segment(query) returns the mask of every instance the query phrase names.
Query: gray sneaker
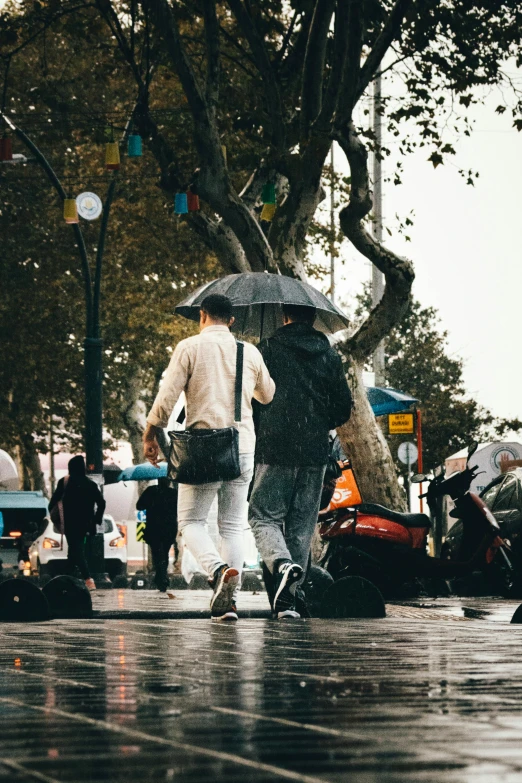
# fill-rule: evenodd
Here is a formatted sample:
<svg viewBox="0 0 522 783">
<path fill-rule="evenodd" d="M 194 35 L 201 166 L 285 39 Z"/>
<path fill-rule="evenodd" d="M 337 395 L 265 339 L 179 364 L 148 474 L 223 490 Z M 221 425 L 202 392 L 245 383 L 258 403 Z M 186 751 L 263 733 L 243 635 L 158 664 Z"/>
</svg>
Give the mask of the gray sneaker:
<svg viewBox="0 0 522 783">
<path fill-rule="evenodd" d="M 236 569 L 230 568 L 226 563 L 216 570 L 210 583 L 213 590 L 213 595 L 211 599 L 210 606 L 212 617 L 222 617 L 226 614 L 233 611 L 234 603 L 234 594 L 239 582 L 239 573 Z"/>
</svg>

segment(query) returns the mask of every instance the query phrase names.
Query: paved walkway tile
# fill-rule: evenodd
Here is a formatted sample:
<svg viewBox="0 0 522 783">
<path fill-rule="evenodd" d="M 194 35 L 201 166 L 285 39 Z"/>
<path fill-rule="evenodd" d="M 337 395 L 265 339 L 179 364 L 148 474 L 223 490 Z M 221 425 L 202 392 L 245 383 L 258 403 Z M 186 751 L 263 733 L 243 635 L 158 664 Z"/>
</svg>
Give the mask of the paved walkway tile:
<svg viewBox="0 0 522 783">
<path fill-rule="evenodd" d="M 188 783 L 266 783 L 275 781 L 385 783 L 520 783 L 522 779 L 522 628 L 504 622 L 461 618 L 455 623 L 449 610 L 444 619 L 436 615 L 428 622 L 417 605 L 414 616 L 396 616 L 393 610 L 385 620 L 341 621 L 314 620 L 284 623 L 260 619 L 244 619 L 234 626 L 214 625 L 204 619 L 103 619 L 0 626 L 0 783 L 44 783 L 160 783 L 179 780 Z M 478 612 L 495 609 L 493 602 L 477 602 Z"/>
</svg>

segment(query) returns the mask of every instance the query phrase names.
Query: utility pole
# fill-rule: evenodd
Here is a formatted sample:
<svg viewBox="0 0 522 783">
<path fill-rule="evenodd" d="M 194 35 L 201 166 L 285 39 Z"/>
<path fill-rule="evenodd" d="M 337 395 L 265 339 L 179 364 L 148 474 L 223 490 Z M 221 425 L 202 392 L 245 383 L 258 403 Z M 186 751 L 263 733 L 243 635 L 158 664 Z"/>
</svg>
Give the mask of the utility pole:
<svg viewBox="0 0 522 783">
<path fill-rule="evenodd" d="M 50 416 L 49 435 L 49 452 L 50 456 L 49 475 L 51 497 L 54 492 L 56 483 L 55 478 L 55 466 L 54 439 L 54 432 L 53 419 L 53 415 L 51 412 Z"/>
<path fill-rule="evenodd" d="M 330 295 L 332 303 L 335 303 L 335 183 L 334 160 L 334 143 L 332 142 L 330 153 L 331 179 L 330 182 Z"/>
<path fill-rule="evenodd" d="M 373 128 L 375 139 L 375 146 L 373 156 L 373 213 L 374 217 L 372 234 L 377 243 L 382 243 L 383 234 L 382 199 L 382 169 L 381 156 L 382 134 L 381 98 L 381 77 L 380 72 L 376 77 L 373 84 Z M 380 342 L 373 355 L 373 368 L 375 375 L 375 386 L 380 387 L 385 386 L 385 350 L 384 341 Z M 384 276 L 374 264 L 372 270 L 372 308 L 376 306 L 383 296 L 384 290 Z"/>
</svg>

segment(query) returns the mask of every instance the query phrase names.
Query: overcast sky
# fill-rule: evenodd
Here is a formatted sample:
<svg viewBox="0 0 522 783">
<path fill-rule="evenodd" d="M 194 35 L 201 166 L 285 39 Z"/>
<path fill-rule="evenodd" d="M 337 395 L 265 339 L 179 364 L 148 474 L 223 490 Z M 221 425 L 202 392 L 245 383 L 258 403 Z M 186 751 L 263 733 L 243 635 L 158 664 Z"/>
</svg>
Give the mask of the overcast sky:
<svg viewBox="0 0 522 783">
<path fill-rule="evenodd" d="M 393 227 L 395 213 L 405 216 L 414 208 L 416 221 L 409 231 L 411 242 L 406 242 L 398 233 L 386 241 L 393 250 L 407 256 L 414 262 L 416 274 L 413 292 L 422 304 L 437 307 L 443 327 L 449 331 L 450 352 L 463 358 L 465 383 L 469 394 L 499 417 L 522 417 L 522 358 L 518 343 L 522 312 L 522 254 L 521 245 L 522 217 L 522 134 L 511 128 L 511 115 L 498 116 L 494 111 L 500 97 L 493 95 L 483 107 L 475 108 L 476 129 L 472 136 L 460 138 L 455 145 L 458 154 L 448 164 L 435 169 L 426 160 L 430 153 L 423 150 L 406 160 L 402 186 L 386 185 L 384 189 L 384 222 Z M 346 245 L 342 250 L 345 262 L 338 270 L 338 296 L 343 299 L 360 289 L 361 283 L 369 278 L 369 265 Z M 467 186 L 458 173 L 458 168 L 479 170 L 480 176 L 475 187 Z M 340 164 L 341 152 L 336 156 Z"/>
</svg>

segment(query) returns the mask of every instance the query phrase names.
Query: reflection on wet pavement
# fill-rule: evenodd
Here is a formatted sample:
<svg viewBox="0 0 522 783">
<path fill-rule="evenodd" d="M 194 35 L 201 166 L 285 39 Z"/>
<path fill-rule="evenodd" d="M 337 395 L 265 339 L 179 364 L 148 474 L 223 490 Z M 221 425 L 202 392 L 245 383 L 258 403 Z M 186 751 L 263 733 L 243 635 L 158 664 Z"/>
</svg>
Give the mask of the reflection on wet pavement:
<svg viewBox="0 0 522 783">
<path fill-rule="evenodd" d="M 212 625 L 206 620 L 126 620 L 62 621 L 38 625 L 1 625 L 0 682 L 1 746 L 0 781 L 45 781 L 53 783 L 180 781 L 212 783 L 216 781 L 356 781 L 360 783 L 465 783 L 522 781 L 522 627 L 462 619 L 458 622 L 391 616 L 384 620 L 350 621 L 311 620 L 287 624 L 264 620 L 242 620 L 235 626 Z"/>
</svg>

